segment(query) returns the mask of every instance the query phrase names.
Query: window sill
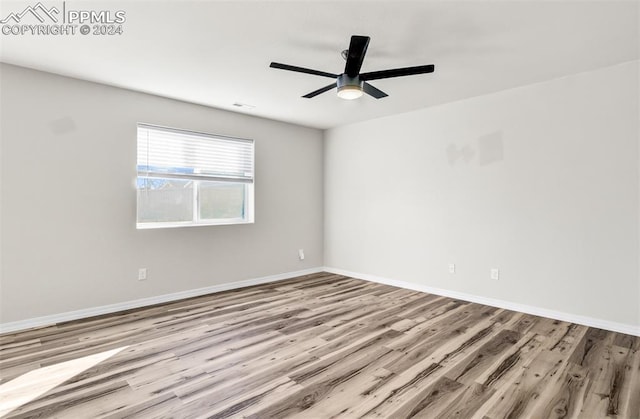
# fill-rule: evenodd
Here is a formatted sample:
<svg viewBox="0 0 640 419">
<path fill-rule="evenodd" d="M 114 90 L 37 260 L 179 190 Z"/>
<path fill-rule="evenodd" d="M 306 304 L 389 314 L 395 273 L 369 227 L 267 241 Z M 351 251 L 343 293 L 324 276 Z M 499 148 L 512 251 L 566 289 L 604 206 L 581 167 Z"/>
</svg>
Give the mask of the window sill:
<svg viewBox="0 0 640 419">
<path fill-rule="evenodd" d="M 228 220 L 217 220 L 214 222 L 161 222 L 137 223 L 135 228 L 139 230 L 154 229 L 174 228 L 187 227 L 219 226 L 222 225 L 234 225 L 253 224 L 255 220 L 245 220 L 232 219 Z"/>
</svg>

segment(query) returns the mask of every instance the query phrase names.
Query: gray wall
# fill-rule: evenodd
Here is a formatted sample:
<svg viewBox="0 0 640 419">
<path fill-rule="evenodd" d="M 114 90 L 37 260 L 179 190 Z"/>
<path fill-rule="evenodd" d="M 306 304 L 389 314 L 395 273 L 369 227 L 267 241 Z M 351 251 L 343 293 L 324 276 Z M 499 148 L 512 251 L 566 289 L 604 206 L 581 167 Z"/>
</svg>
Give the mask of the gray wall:
<svg viewBox="0 0 640 419">
<path fill-rule="evenodd" d="M 314 130 L 6 65 L 0 65 L 1 241 L 0 322 L 10 322 L 320 266 L 337 268 L 632 325 L 640 325 L 640 157 L 638 117 L 638 61 L 617 66 L 405 114 L 337 128 L 326 132 L 323 157 L 323 133 Z M 256 139 L 256 224 L 250 225 L 145 230 L 135 230 L 135 122 L 145 122 Z M 140 282 L 136 279 L 138 267 L 149 268 L 149 280 Z M 489 279 L 490 267 L 501 268 L 501 280 Z M 307 260 L 298 262 L 296 250 L 303 247 Z M 456 263 L 457 273 L 449 276 L 446 265 Z"/>
<path fill-rule="evenodd" d="M 323 261 L 323 195 L 322 186 L 323 148 L 321 131 L 218 110 L 3 64 L 0 68 L 2 217 L 1 238 L 0 322 L 9 322 L 111 304 L 225 283 L 321 266 Z M 255 224 L 245 225 L 136 230 L 136 195 L 134 184 L 136 173 L 136 122 L 142 122 L 256 139 L 256 167 Z M 148 267 L 148 281 L 137 281 L 137 269 Z M 297 248 L 305 248 L 306 260 L 298 261 Z"/>
<path fill-rule="evenodd" d="M 640 325 L 639 244 L 640 190 L 638 116 L 638 61 L 423 110 L 332 129 L 325 134 L 325 266 L 397 280 L 630 325 Z M 492 266 L 502 270 L 499 281 L 489 279 Z M 456 263 L 456 275 L 448 274 L 448 263 Z"/>
</svg>

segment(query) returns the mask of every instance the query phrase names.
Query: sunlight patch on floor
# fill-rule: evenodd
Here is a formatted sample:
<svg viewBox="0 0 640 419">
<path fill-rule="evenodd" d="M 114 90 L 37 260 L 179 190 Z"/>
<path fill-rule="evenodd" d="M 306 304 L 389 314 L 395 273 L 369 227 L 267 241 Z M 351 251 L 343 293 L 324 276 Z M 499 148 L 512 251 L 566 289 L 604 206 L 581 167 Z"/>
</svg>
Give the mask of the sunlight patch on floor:
<svg viewBox="0 0 640 419">
<path fill-rule="evenodd" d="M 28 372 L 10 381 L 0 385 L 0 418 L 21 406 L 34 400 L 61 384 L 80 373 L 115 355 L 129 346 L 122 347 L 49 366 Z"/>
</svg>

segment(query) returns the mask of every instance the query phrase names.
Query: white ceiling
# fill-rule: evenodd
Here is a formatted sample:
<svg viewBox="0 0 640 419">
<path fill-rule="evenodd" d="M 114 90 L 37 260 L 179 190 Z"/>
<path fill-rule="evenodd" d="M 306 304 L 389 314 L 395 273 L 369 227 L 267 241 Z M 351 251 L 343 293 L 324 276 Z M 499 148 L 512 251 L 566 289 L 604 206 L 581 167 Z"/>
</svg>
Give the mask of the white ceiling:
<svg viewBox="0 0 640 419">
<path fill-rule="evenodd" d="M 320 128 L 327 128 L 431 106 L 639 59 L 639 1 L 411 1 L 343 1 L 337 2 L 315 1 L 83 1 L 68 0 L 66 8 L 97 10 L 124 10 L 127 18 L 122 36 L 0 36 L 0 59 L 4 62 L 235 111 L 233 102 L 255 105 L 255 109 L 239 111 L 259 116 Z M 371 82 L 390 96 L 379 101 L 367 96 L 355 101 L 340 100 L 332 90 L 313 99 L 303 99 L 302 95 L 330 83 L 330 79 L 269 68 L 269 62 L 274 61 L 336 73 L 342 73 L 345 64 L 340 54 L 353 34 L 368 35 L 371 39 L 362 72 L 435 63 L 436 73 Z M 1 18 L 36 2 L 2 1 L 0 12 Z M 45 6 L 61 5 L 61 1 L 44 1 Z"/>
</svg>

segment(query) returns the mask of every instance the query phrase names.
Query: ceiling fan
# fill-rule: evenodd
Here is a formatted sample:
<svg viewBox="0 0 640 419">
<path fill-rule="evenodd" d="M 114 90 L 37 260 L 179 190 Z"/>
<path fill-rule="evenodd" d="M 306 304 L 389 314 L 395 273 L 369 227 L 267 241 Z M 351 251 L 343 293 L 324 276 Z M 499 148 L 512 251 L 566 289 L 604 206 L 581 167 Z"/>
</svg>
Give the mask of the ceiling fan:
<svg viewBox="0 0 640 419">
<path fill-rule="evenodd" d="M 426 65 L 360 73 L 362 65 L 370 39 L 368 36 L 353 35 L 350 42 L 349 49 L 342 51 L 342 55 L 346 62 L 344 73 L 336 74 L 274 62 L 269 65 L 273 68 L 304 73 L 336 79 L 336 82 L 302 96 L 306 98 L 311 98 L 337 87 L 337 95 L 344 99 L 356 99 L 366 93 L 377 99 L 385 98 L 387 94 L 371 85 L 368 81 L 404 76 L 414 75 L 434 72 L 434 65 Z"/>
</svg>

